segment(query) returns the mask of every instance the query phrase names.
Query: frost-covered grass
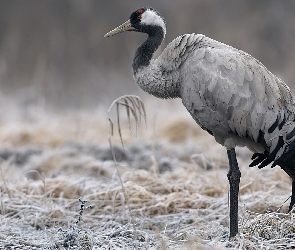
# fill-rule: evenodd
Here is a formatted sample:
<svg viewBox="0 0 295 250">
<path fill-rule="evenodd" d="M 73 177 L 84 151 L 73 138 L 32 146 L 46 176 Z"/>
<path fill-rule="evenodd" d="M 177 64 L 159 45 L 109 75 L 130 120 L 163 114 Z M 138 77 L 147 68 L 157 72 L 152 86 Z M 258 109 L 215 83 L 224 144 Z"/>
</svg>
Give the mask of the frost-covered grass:
<svg viewBox="0 0 295 250">
<path fill-rule="evenodd" d="M 293 214 L 286 214 L 289 201 L 284 203 L 291 193 L 291 182 L 284 172 L 277 167 L 273 169 L 267 168 L 261 170 L 248 168 L 251 154 L 247 149 L 241 148 L 237 152 L 242 174 L 240 189 L 239 217 L 240 221 L 239 235 L 233 239 L 228 239 L 228 221 L 229 217 L 228 200 L 227 161 L 225 149 L 217 144 L 214 139 L 199 129 L 192 119 L 182 109 L 165 107 L 163 111 L 147 110 L 148 120 L 147 129 L 143 126 L 138 131 L 138 135 L 130 134 L 127 119 L 121 121 L 124 149 L 117 133 L 113 138 L 113 147 L 118 164 L 116 168 L 108 141 L 109 130 L 106 111 L 55 114 L 37 110 L 30 111 L 24 115 L 16 108 L 10 113 L 1 114 L 0 123 L 0 137 L 1 177 L 0 181 L 1 201 L 0 249 L 238 249 L 283 249 L 295 247 L 295 223 Z M 157 104 L 146 103 L 146 107 L 152 106 Z"/>
</svg>

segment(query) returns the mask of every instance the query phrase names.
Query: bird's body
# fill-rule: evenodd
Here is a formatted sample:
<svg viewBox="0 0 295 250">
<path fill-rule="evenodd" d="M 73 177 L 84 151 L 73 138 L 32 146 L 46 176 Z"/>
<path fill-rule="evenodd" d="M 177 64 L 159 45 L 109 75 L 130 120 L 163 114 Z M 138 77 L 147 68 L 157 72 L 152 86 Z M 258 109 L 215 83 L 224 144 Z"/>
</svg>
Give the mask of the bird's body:
<svg viewBox="0 0 295 250">
<path fill-rule="evenodd" d="M 165 98 L 181 98 L 184 105 L 195 120 L 200 126 L 214 136 L 217 142 L 228 148 L 239 146 L 247 146 L 253 153 L 264 153 L 265 150 L 275 154 L 273 160 L 278 158 L 282 155 L 284 147 L 280 152 L 276 152 L 278 141 L 280 136 L 284 137 L 295 128 L 294 118 L 295 110 L 293 95 L 286 84 L 267 70 L 265 66 L 247 53 L 204 36 L 195 34 L 185 34 L 172 41 L 158 58 L 150 63 L 149 69 L 138 70 L 134 77 L 136 82 L 145 90 L 156 97 Z M 160 79 L 162 85 L 157 84 Z M 275 129 L 269 129 L 274 125 Z"/>
<path fill-rule="evenodd" d="M 293 187 L 295 178 L 295 165 L 294 161 L 295 155 L 295 100 L 293 94 L 285 83 L 273 74 L 261 63 L 247 53 L 199 34 L 186 34 L 178 37 L 171 42 L 157 59 L 153 60 L 152 56 L 163 40 L 166 32 L 165 23 L 157 11 L 147 7 L 138 10 L 131 15 L 130 20 L 107 34 L 108 36 L 127 30 L 143 32 L 149 35 L 147 39 L 136 51 L 133 63 L 134 78 L 143 90 L 159 98 L 181 98 L 184 105 L 196 122 L 205 130 L 215 137 L 216 141 L 227 148 L 230 165 L 228 177 L 231 185 L 231 196 L 236 196 L 231 203 L 231 207 L 235 207 L 231 213 L 231 218 L 237 216 L 237 196 L 239 189 L 239 171 L 234 150 L 236 146 L 246 146 L 254 153 L 253 162 L 250 166 L 256 165 L 260 168 L 272 163 L 272 167 L 279 164 L 293 180 Z M 231 237 L 237 233 L 237 217 L 230 224 L 236 224 L 235 228 L 231 228 Z M 295 202 L 295 193 L 293 189 L 290 210 Z"/>
</svg>

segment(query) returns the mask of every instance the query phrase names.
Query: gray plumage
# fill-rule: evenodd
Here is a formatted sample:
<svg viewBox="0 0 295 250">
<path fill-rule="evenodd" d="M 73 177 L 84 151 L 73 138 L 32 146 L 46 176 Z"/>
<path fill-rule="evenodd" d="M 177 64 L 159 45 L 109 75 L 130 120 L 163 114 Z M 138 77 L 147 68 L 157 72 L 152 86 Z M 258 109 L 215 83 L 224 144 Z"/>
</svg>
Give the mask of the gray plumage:
<svg viewBox="0 0 295 250">
<path fill-rule="evenodd" d="M 185 34 L 173 40 L 156 60 L 152 60 L 149 66 L 141 69 L 134 76 L 135 80 L 143 90 L 157 97 L 164 98 L 181 98 L 184 105 L 198 124 L 214 136 L 217 142 L 229 148 L 237 146 L 247 146 L 253 153 L 262 153 L 267 149 L 271 155 L 275 150 L 280 136 L 287 142 L 286 136 L 295 128 L 294 117 L 294 97 L 287 85 L 269 71 L 257 60 L 245 52 L 198 34 Z M 287 147 L 286 143 L 275 154 L 274 160 L 280 158 Z M 277 123 L 282 125 L 269 132 L 272 125 Z M 259 131 L 264 132 L 263 136 L 259 138 Z"/>
<path fill-rule="evenodd" d="M 295 165 L 294 161 L 295 155 L 295 115 L 294 97 L 288 86 L 280 79 L 271 73 L 264 65 L 247 53 L 199 34 L 186 34 L 178 37 L 171 42 L 157 59 L 153 60 L 152 56 L 163 40 L 166 32 L 164 20 L 159 13 L 151 8 L 145 7 L 133 13 L 128 21 L 105 36 L 110 36 L 127 30 L 143 32 L 149 35 L 147 39 L 136 51 L 133 63 L 134 78 L 143 90 L 159 98 L 181 98 L 183 104 L 200 127 L 213 135 L 216 141 L 227 148 L 230 167 L 228 176 L 230 184 L 231 212 L 230 211 L 231 225 L 230 236 L 234 236 L 237 232 L 238 225 L 237 218 L 237 207 L 240 175 L 234 150 L 236 146 L 246 146 L 254 153 L 252 162 L 250 166 L 257 166 L 261 168 L 272 163 L 272 167 L 279 164 L 293 180 L 293 186 L 290 211 L 295 202 Z"/>
</svg>

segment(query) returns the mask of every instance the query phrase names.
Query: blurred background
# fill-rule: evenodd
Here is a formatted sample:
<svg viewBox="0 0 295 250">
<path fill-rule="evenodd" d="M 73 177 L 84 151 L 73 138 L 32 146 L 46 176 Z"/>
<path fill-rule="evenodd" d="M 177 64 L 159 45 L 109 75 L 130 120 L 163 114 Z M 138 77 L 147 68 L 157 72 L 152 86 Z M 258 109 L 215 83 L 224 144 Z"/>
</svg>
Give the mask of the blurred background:
<svg viewBox="0 0 295 250">
<path fill-rule="evenodd" d="M 140 90 L 133 80 L 131 66 L 134 52 L 138 45 L 145 39 L 146 35 L 137 33 L 127 32 L 111 38 L 103 38 L 104 34 L 127 20 L 132 12 L 140 7 L 148 5 L 155 8 L 165 17 L 167 24 L 167 35 L 161 50 L 172 40 L 183 33 L 201 33 L 214 39 L 246 51 L 261 61 L 268 69 L 281 78 L 295 91 L 295 0 L 289 0 L 280 1 L 274 0 L 210 0 L 187 0 L 183 1 L 175 0 L 126 1 L 110 0 L 106 1 L 88 0 L 8 0 L 0 0 L 0 95 L 2 100 L 8 100 L 23 106 L 36 105 L 50 109 L 87 109 L 103 105 L 109 105 L 115 98 L 125 94 L 138 94 L 144 99 L 147 95 Z"/>
</svg>

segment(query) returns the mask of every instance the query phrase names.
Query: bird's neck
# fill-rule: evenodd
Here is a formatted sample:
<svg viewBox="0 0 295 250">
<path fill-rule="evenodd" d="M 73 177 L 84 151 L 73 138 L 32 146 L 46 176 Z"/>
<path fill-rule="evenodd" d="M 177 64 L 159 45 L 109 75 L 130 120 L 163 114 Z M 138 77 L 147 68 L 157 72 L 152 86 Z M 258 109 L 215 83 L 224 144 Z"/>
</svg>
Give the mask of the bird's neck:
<svg viewBox="0 0 295 250">
<path fill-rule="evenodd" d="M 159 47 L 164 39 L 165 33 L 163 29 L 159 29 L 158 31 L 154 33 L 149 35 L 146 41 L 136 50 L 133 62 L 133 68 L 134 78 L 137 84 L 145 91 L 154 96 L 165 99 L 170 98 L 174 98 L 179 97 L 179 92 L 175 85 L 172 78 L 168 74 L 168 73 L 164 64 L 160 59 L 152 60 L 152 58 L 155 52 Z"/>
<path fill-rule="evenodd" d="M 149 65 L 154 54 L 161 44 L 164 38 L 165 34 L 163 30 L 163 29 L 160 28 L 153 33 L 154 34 L 149 34 L 149 35 L 145 42 L 144 42 L 137 48 L 133 61 L 133 69 L 135 75 L 141 68 L 149 66 Z"/>
</svg>

